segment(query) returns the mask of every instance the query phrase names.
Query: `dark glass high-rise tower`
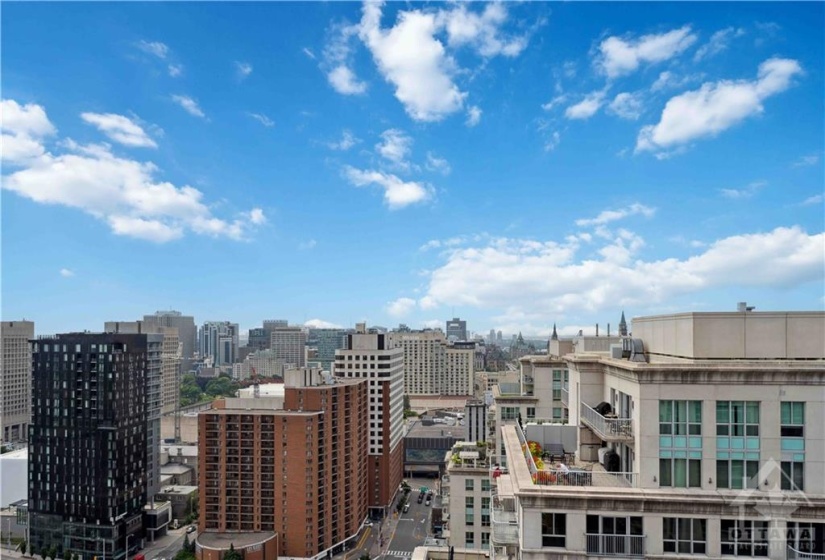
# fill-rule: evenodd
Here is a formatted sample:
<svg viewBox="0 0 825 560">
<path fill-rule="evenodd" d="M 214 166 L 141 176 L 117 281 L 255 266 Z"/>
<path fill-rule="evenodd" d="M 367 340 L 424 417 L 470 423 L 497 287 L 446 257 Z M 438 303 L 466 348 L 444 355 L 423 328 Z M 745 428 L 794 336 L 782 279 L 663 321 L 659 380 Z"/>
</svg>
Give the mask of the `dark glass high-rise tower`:
<svg viewBox="0 0 825 560">
<path fill-rule="evenodd" d="M 142 511 L 147 498 L 147 397 L 149 340 L 146 334 L 103 334 L 71 333 L 35 339 L 32 343 L 32 421 L 29 433 L 29 486 L 30 540 L 33 552 L 40 553 L 44 548 L 55 547 L 65 559 L 72 551 L 85 559 L 97 556 L 113 560 L 124 559 L 128 535 L 133 547 L 142 535 Z"/>
</svg>

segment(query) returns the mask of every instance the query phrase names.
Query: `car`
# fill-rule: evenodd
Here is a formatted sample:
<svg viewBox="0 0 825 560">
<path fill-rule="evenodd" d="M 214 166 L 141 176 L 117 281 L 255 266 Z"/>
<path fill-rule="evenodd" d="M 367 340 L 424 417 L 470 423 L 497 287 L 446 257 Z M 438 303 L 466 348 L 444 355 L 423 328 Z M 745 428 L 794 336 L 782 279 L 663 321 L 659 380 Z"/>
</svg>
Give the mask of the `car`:
<svg viewBox="0 0 825 560">
<path fill-rule="evenodd" d="M 431 504 L 431 500 L 428 498 L 425 502 L 424 506 L 430 506 Z"/>
<path fill-rule="evenodd" d="M 403 509 L 403 513 L 404 513 L 408 512 L 410 508 L 410 504 L 408 503 L 404 505 Z"/>
<path fill-rule="evenodd" d="M 417 503 L 420 504 L 423 502 L 423 496 L 424 495 L 420 494 L 417 500 Z"/>
<path fill-rule="evenodd" d="M 196 531 L 196 526 L 192 525 L 190 525 L 185 532 L 190 534 Z"/>
</svg>

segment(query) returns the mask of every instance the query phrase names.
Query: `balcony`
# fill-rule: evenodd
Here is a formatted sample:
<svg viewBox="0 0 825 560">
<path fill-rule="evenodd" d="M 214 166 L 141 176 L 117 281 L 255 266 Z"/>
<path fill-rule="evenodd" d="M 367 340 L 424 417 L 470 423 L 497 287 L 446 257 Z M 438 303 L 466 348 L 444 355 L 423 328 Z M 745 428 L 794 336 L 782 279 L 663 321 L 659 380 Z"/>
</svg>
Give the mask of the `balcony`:
<svg viewBox="0 0 825 560">
<path fill-rule="evenodd" d="M 587 555 L 596 556 L 610 556 L 627 558 L 630 557 L 644 557 L 645 551 L 645 535 L 616 535 L 594 534 L 586 534 L 586 551 Z"/>
<path fill-rule="evenodd" d="M 633 488 L 638 487 L 638 473 L 626 472 L 611 472 L 571 469 L 567 471 L 557 470 L 539 470 L 533 476 L 534 484 L 541 486 L 602 487 Z"/>
<path fill-rule="evenodd" d="M 567 387 L 562 387 L 561 392 L 561 399 L 562 406 L 569 409 L 569 391 Z"/>
<path fill-rule="evenodd" d="M 492 526 L 491 542 L 502 545 L 512 544 L 510 545 L 518 544 L 519 540 L 518 534 L 519 530 L 516 513 L 498 510 L 494 506 L 491 524 Z"/>
<path fill-rule="evenodd" d="M 786 556 L 787 560 L 825 560 L 825 554 L 819 553 L 812 553 L 803 551 L 796 549 L 789 545 L 787 548 L 787 554 Z"/>
<path fill-rule="evenodd" d="M 615 442 L 631 442 L 634 440 L 632 419 L 626 418 L 610 418 L 603 416 L 585 403 L 581 403 L 581 412 L 580 410 L 581 421 L 593 431 L 598 437 L 604 441 Z"/>
</svg>

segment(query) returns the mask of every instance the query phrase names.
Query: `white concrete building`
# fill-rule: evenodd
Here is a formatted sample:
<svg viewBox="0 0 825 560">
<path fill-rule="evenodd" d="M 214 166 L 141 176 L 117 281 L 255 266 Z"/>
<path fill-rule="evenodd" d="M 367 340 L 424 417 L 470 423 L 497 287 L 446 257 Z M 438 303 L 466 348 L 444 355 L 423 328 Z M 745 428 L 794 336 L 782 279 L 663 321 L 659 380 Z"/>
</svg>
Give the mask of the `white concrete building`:
<svg viewBox="0 0 825 560">
<path fill-rule="evenodd" d="M 270 350 L 274 353 L 275 357 L 281 359 L 284 363 L 289 364 L 299 368 L 306 366 L 306 351 L 307 333 L 300 327 L 277 327 L 272 330 L 270 337 Z"/>
<path fill-rule="evenodd" d="M 393 346 L 403 349 L 405 373 L 405 387 L 408 395 L 474 395 L 473 386 L 475 366 L 475 347 L 473 343 L 449 344 L 443 332 L 439 330 L 426 330 L 409 332 L 399 331 L 390 333 Z"/>
<path fill-rule="evenodd" d="M 619 557 L 667 558 L 678 555 L 711 558 L 754 556 L 774 559 L 825 558 L 825 313 L 691 313 L 634 319 L 631 338 L 609 352 L 576 351 L 564 357 L 570 373 L 566 399 L 571 424 L 580 427 L 575 462 L 563 468 L 537 467 L 520 428 L 511 422 L 499 427 L 507 464 L 507 471 L 493 479 L 493 526 L 491 557 L 533 560 L 552 558 Z"/>
<path fill-rule="evenodd" d="M 0 367 L 0 424 L 0 437 L 3 442 L 27 442 L 28 428 L 31 417 L 31 352 L 29 340 L 34 338 L 34 323 L 30 321 L 2 321 L 0 325 L 0 336 L 2 363 Z"/>
<path fill-rule="evenodd" d="M 491 530 L 491 454 L 486 444 L 473 442 L 458 442 L 453 448 L 448 461 L 447 473 L 448 485 L 446 486 L 448 493 L 442 501 L 448 504 L 443 508 L 450 512 L 446 520 L 448 528 L 447 536 L 448 544 L 457 548 L 482 550 L 489 549 Z"/>
</svg>

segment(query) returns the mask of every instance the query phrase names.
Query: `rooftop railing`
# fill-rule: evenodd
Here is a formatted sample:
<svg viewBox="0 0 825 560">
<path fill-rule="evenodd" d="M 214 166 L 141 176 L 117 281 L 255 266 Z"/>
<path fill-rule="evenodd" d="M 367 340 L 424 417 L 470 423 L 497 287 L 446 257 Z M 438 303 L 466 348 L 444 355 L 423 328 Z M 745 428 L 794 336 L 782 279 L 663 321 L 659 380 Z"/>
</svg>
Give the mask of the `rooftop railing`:
<svg viewBox="0 0 825 560">
<path fill-rule="evenodd" d="M 609 418 L 602 415 L 585 403 L 581 403 L 581 420 L 599 437 L 605 441 L 630 441 L 634 440 L 632 419 L 626 418 Z"/>
<path fill-rule="evenodd" d="M 787 554 L 786 556 L 787 560 L 825 560 L 825 554 L 821 553 L 813 553 L 800 550 L 788 545 L 787 550 Z"/>
<path fill-rule="evenodd" d="M 613 472 L 589 471 L 572 469 L 567 471 L 558 469 L 537 471 L 533 476 L 533 480 L 536 485 L 545 486 L 605 487 L 615 487 L 634 488 L 638 487 L 638 473 L 626 472 Z"/>
<path fill-rule="evenodd" d="M 645 535 L 618 535 L 596 534 L 586 534 L 586 554 L 592 556 L 611 556 L 628 558 L 629 557 L 644 557 L 645 551 Z"/>
</svg>

